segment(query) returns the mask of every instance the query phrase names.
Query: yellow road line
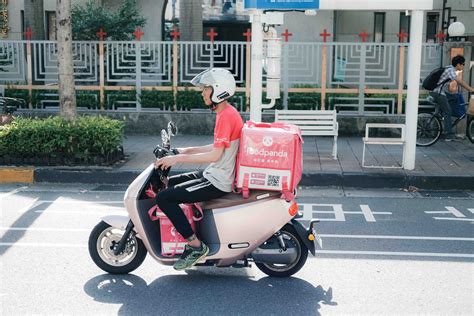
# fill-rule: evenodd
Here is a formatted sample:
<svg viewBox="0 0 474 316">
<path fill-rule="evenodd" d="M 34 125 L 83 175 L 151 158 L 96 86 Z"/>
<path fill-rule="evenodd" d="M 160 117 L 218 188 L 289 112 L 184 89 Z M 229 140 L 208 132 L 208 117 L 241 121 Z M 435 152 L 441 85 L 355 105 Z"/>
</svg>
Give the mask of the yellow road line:
<svg viewBox="0 0 474 316">
<path fill-rule="evenodd" d="M 0 168 L 0 183 L 33 183 L 34 179 L 34 169 L 32 168 Z"/>
</svg>

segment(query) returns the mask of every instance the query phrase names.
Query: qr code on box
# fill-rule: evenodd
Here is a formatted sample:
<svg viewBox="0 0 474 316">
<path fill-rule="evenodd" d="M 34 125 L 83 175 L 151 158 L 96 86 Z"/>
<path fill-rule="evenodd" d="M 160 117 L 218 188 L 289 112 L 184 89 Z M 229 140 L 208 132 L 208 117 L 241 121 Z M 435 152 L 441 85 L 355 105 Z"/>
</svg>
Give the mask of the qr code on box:
<svg viewBox="0 0 474 316">
<path fill-rule="evenodd" d="M 269 186 L 273 186 L 278 187 L 280 183 L 280 176 L 276 176 L 268 175 L 268 180 L 267 185 Z"/>
</svg>

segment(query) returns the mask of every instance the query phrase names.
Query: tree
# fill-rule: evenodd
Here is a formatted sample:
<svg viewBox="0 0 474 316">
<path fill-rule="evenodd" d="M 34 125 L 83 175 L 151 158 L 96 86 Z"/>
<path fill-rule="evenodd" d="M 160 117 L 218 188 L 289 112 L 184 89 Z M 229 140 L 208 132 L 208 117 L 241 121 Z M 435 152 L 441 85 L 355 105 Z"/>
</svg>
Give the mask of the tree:
<svg viewBox="0 0 474 316">
<path fill-rule="evenodd" d="M 180 0 L 180 13 L 179 13 L 181 40 L 186 41 L 202 41 L 203 36 L 202 5 L 202 0 Z"/>
<path fill-rule="evenodd" d="M 25 30 L 30 26 L 33 32 L 32 37 L 33 40 L 45 40 L 44 21 L 44 7 L 43 0 L 24 0 L 24 22 Z"/>
<path fill-rule="evenodd" d="M 142 17 L 140 10 L 137 5 L 136 0 L 124 0 L 120 7 L 116 11 L 112 11 L 97 1 L 90 0 L 83 6 L 79 5 L 75 5 L 72 10 L 72 26 L 73 38 L 76 40 L 97 40 L 97 33 L 101 27 L 107 34 L 108 39 L 124 41 L 133 39 L 133 33 L 137 27 L 143 28 L 146 23 L 146 19 Z"/>
<path fill-rule="evenodd" d="M 57 37 L 58 59 L 59 85 L 59 92 L 60 110 L 61 116 L 70 121 L 74 120 L 76 116 L 76 100 L 74 76 L 73 62 L 72 39 L 71 6 L 71 0 L 56 0 L 56 21 Z"/>
</svg>

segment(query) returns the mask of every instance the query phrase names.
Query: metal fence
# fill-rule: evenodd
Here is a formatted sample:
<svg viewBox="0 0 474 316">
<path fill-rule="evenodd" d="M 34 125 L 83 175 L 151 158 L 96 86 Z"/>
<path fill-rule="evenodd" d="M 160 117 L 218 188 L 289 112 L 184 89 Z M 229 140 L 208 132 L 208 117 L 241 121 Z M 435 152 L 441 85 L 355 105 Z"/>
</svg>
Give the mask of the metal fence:
<svg viewBox="0 0 474 316">
<path fill-rule="evenodd" d="M 189 79 L 210 66 L 228 69 L 236 77 L 238 96 L 234 101 L 242 112 L 248 109 L 250 90 L 250 65 L 251 47 L 249 42 L 157 42 L 135 41 L 122 42 L 108 41 L 73 42 L 74 69 L 76 88 L 80 97 L 85 96 L 90 108 L 112 109 L 125 108 L 138 112 L 144 107 L 179 110 L 180 95 L 190 90 Z M 341 114 L 403 114 L 406 77 L 408 73 L 407 51 L 408 43 L 296 43 L 288 42 L 283 44 L 282 57 L 282 100 L 279 106 L 285 108 L 293 108 L 303 103 L 314 109 L 336 108 Z M 9 90 L 20 91 L 27 95 L 30 107 L 43 108 L 57 105 L 58 74 L 57 43 L 53 41 L 0 41 L 0 83 Z M 442 47 L 438 44 L 424 44 L 421 74 L 422 78 L 433 69 L 440 66 Z M 153 93 L 147 100 L 146 93 Z M 154 105 L 153 99 L 161 100 Z M 167 96 L 161 99 L 160 95 Z"/>
</svg>

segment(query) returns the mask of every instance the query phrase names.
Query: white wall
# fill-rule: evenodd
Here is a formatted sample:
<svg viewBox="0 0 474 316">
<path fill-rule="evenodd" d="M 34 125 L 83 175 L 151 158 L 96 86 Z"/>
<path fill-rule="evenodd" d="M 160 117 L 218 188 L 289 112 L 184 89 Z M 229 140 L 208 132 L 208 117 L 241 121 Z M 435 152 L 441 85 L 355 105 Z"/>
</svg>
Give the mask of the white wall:
<svg viewBox="0 0 474 316">
<path fill-rule="evenodd" d="M 361 40 L 358 34 L 364 30 L 370 34 L 366 41 L 373 42 L 374 22 L 374 11 L 339 11 L 337 14 L 337 28 L 338 36 L 337 41 L 342 42 L 360 42 Z M 400 11 L 387 11 L 385 14 L 384 42 L 398 42 L 399 39 L 397 35 L 399 33 L 400 25 Z M 426 28 L 426 19 L 423 28 L 423 38 L 425 38 Z M 409 33 L 409 30 L 404 30 L 408 33 Z"/>
<path fill-rule="evenodd" d="M 294 42 L 321 42 L 324 40 L 319 35 L 326 28 L 329 34 L 330 32 L 333 36 L 333 20 L 334 16 L 333 11 L 319 11 L 316 16 L 307 16 L 300 12 L 285 12 L 284 17 L 284 25 L 277 27 L 277 30 L 280 35 L 287 28 L 289 33 L 293 33 L 293 36 L 289 37 L 289 41 Z M 329 36 L 328 41 L 332 41 L 333 38 Z"/>
</svg>

